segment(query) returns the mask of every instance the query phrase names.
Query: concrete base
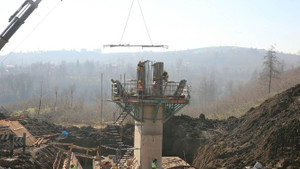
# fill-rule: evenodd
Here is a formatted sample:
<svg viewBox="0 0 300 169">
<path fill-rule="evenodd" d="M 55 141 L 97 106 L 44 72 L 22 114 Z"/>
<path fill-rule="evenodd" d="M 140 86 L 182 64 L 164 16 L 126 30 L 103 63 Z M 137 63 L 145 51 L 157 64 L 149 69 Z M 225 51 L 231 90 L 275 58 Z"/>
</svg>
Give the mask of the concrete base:
<svg viewBox="0 0 300 169">
<path fill-rule="evenodd" d="M 136 149 L 134 152 L 134 156 L 137 161 L 137 166 L 134 168 L 147 169 L 151 169 L 151 164 L 154 159 L 157 158 L 157 168 L 161 168 L 162 164 L 162 148 L 163 130 L 162 111 L 162 107 L 159 108 L 157 114 L 156 119 L 157 119 L 154 123 L 153 121 L 154 113 L 154 109 L 155 105 L 150 105 L 145 104 L 145 105 L 140 107 L 140 111 L 144 120 L 142 123 L 136 121 L 135 124 L 134 146 Z"/>
</svg>

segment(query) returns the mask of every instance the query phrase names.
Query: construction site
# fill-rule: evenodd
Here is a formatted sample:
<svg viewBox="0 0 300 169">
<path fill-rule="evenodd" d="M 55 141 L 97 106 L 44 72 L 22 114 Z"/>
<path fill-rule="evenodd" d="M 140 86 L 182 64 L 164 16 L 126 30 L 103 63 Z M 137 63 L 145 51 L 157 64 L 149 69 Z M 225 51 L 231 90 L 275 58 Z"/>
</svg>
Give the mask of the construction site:
<svg viewBox="0 0 300 169">
<path fill-rule="evenodd" d="M 105 131 L 107 136 L 102 136 L 103 131 L 93 133 L 97 134 L 100 139 L 97 147 L 85 147 L 84 145 L 89 143 L 82 141 L 79 145 L 75 144 L 78 140 L 72 138 L 72 142 L 63 142 L 73 135 L 64 130 L 60 135 L 62 128 L 48 123 L 25 117 L 16 117 L 6 118 L 0 121 L 1 127 L 1 150 L 6 153 L 13 157 L 8 159 L 8 164 L 10 160 L 15 161 L 19 159 L 13 159 L 14 154 L 20 153 L 23 155 L 29 151 L 34 156 L 38 156 L 41 150 L 44 154 L 40 158 L 47 161 L 48 165 L 43 162 L 37 162 L 50 168 L 61 169 L 66 169 L 75 167 L 79 169 L 89 167 L 95 169 L 115 167 L 122 168 L 195 168 L 178 157 L 162 157 L 163 146 L 163 124 L 171 118 L 182 108 L 189 103 L 190 97 L 190 90 L 185 79 L 179 82 L 169 81 L 167 72 L 164 71 L 164 64 L 161 62 L 144 61 L 138 63 L 137 74 L 137 79 L 123 82 L 111 79 L 112 85 L 111 93 L 112 97 L 109 101 L 113 102 L 119 106 L 123 110 L 115 122 L 106 122 L 108 131 Z M 135 120 L 133 139 L 134 144 L 128 145 L 124 143 L 120 133 L 122 129 L 123 122 L 128 115 Z M 108 154 L 102 149 L 109 149 L 114 154 Z M 78 157 L 86 159 L 82 165 L 78 159 Z"/>
<path fill-rule="evenodd" d="M 239 55 L 239 49 L 227 47 L 213 54 L 212 50 L 188 50 L 184 52 L 156 52 L 124 53 L 128 58 L 122 59 L 123 54 L 103 54 L 97 50 L 95 57 L 102 56 L 107 58 L 103 60 L 81 61 L 71 58 L 72 62 L 68 63 L 62 59 L 59 66 L 49 62 L 45 64 L 41 62 L 27 67 L 23 65 L 23 56 L 21 66 L 10 64 L 3 66 L 4 61 L 14 53 L 7 54 L 1 62 L 0 77 L 0 169 L 146 169 L 300 169 L 300 82 L 299 75 L 300 69 L 297 65 L 299 55 L 279 53 L 290 58 L 291 69 L 285 70 L 285 64 L 279 64 L 280 71 L 273 67 L 279 62 L 276 57 L 275 46 L 271 47 L 266 53 L 264 64 L 263 72 L 257 73 L 257 68 L 253 68 L 254 72 L 250 80 L 243 77 L 251 73 L 237 63 L 225 65 L 232 55 Z M 26 0 L 9 19 L 9 24 L 0 36 L 0 51 L 38 6 L 42 0 Z M 150 43 L 134 44 L 123 43 L 125 33 L 135 0 L 133 0 L 127 18 L 120 42 L 116 44 L 103 45 L 103 48 L 115 48 L 168 49 L 169 45 L 153 44 L 140 2 L 136 0 Z M 200 64 L 193 63 L 203 53 L 218 59 L 212 61 L 205 55 Z M 246 51 L 258 56 L 263 52 L 252 48 Z M 262 85 L 261 79 L 267 71 L 267 83 Z M 223 62 L 218 60 L 229 50 L 229 54 Z M 37 26 L 58 6 L 56 4 Z M 216 67 L 211 74 L 208 67 Z M 103 84 L 104 80 L 109 80 L 109 85 Z M 172 58 L 180 54 L 176 62 Z M 169 55 L 163 59 L 156 56 Z M 238 58 L 252 63 L 252 60 Z M 113 106 L 117 107 L 117 111 L 112 111 Z M 82 49 L 83 54 L 90 53 Z M 76 94 L 76 85 L 80 86 Z M 283 74 L 280 82 L 279 73 Z M 232 69 L 231 65 L 239 65 Z M 50 88 L 55 92 L 50 94 Z M 36 26 L 29 35 L 36 30 Z M 188 54 L 194 55 L 190 59 Z M 102 72 L 106 72 L 105 79 Z M 193 112 L 193 116 L 186 115 Z M 186 108 L 193 103 L 190 109 Z M 76 55 L 73 49 L 72 55 Z"/>
<path fill-rule="evenodd" d="M 105 128 L 100 130 L 92 127 L 63 127 L 41 120 L 26 116 L 8 117 L 5 109 L 1 108 L 1 149 L 0 168 L 73 168 L 110 168 L 114 167 L 121 168 L 152 168 L 152 162 L 157 160 L 157 168 L 223 168 L 243 168 L 258 163 L 265 168 L 287 168 L 298 169 L 300 164 L 299 153 L 299 139 L 300 85 L 296 86 L 267 100 L 259 106 L 251 109 L 241 118 L 232 117 L 225 120 L 217 120 L 207 119 L 203 114 L 196 118 L 192 118 L 184 115 L 171 117 L 189 101 L 187 89 L 183 88 L 173 88 L 177 93 L 181 91 L 183 95 L 178 96 L 170 95 L 166 98 L 161 95 L 151 95 L 145 91 L 145 95 L 136 95 L 128 96 L 126 92 L 126 86 L 118 82 L 112 84 L 112 92 L 116 93 L 110 100 L 121 106 L 125 113 L 121 113 L 117 121 L 107 123 Z M 135 125 L 121 123 L 126 118 L 135 118 Z M 168 111 L 162 111 L 167 108 L 165 104 L 169 104 Z M 258 131 L 255 126 L 261 126 Z M 67 135 L 61 131 L 68 131 Z M 173 104 L 178 106 L 169 106 Z"/>
<path fill-rule="evenodd" d="M 168 74 L 164 69 L 164 62 L 156 62 L 148 61 L 139 61 L 136 72 L 136 79 L 126 80 L 122 83 L 120 81 L 111 79 L 111 99 L 108 100 L 114 103 L 120 107 L 122 111 L 116 121 L 104 123 L 108 129 L 113 141 L 109 140 L 108 144 L 103 141 L 103 134 L 101 129 L 98 134 L 100 139 L 96 147 L 86 147 L 86 142 L 80 143 L 85 146 L 78 145 L 73 142 L 67 142 L 61 141 L 72 136 L 68 131 L 53 125 L 33 119 L 27 119 L 26 115 L 17 117 L 3 118 L 0 123 L 1 156 L 7 154 L 12 157 L 1 162 L 1 166 L 5 167 L 5 163 L 13 162 L 19 160 L 13 156 L 19 152 L 24 156 L 26 152 L 30 152 L 31 156 L 43 161 L 35 161 L 41 165 L 41 168 L 66 169 L 72 168 L 80 169 L 89 167 L 94 169 L 107 168 L 131 168 L 135 169 L 140 168 L 194 168 L 178 157 L 162 157 L 163 129 L 163 124 L 189 103 L 190 97 L 190 90 L 186 80 L 175 82 L 168 79 Z M 37 7 L 42 0 L 32 1 L 26 0 L 16 12 L 9 19 L 10 24 L 1 35 L 0 40 L 0 50 L 3 48 L 12 36 Z M 134 144 L 130 145 L 124 144 L 121 134 L 123 122 L 128 115 L 135 120 L 134 135 Z M 149 47 L 153 48 L 160 47 L 167 47 L 164 45 L 153 45 L 151 41 L 151 45 L 108 45 L 108 47 Z M 103 148 L 108 149 L 116 153 L 104 157 Z M 81 164 L 77 157 L 85 158 L 84 164 Z M 41 150 L 45 153 L 40 158 Z M 121 39 L 122 39 L 127 25 L 126 23 L 124 31 Z M 103 125 L 101 116 L 101 127 Z M 26 168 L 24 165 L 19 168 Z M 13 168 L 18 168 L 16 164 Z"/>
</svg>

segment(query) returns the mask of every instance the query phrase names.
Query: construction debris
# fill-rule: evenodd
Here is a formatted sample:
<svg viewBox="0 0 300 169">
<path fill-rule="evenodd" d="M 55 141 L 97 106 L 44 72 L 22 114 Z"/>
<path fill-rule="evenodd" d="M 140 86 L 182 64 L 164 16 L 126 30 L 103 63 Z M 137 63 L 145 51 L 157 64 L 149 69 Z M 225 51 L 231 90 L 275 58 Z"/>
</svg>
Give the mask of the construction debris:
<svg viewBox="0 0 300 169">
<path fill-rule="evenodd" d="M 19 121 L 0 120 L 0 125 L 3 126 L 8 126 L 11 132 L 13 132 L 16 136 L 21 137 L 23 137 L 24 132 L 26 135 L 26 144 L 27 146 L 31 146 L 36 142 L 36 138 L 32 135 L 31 134 Z"/>
<path fill-rule="evenodd" d="M 165 169 L 193 169 L 196 168 L 192 166 L 180 158 L 178 157 L 162 157 L 162 168 Z"/>
</svg>

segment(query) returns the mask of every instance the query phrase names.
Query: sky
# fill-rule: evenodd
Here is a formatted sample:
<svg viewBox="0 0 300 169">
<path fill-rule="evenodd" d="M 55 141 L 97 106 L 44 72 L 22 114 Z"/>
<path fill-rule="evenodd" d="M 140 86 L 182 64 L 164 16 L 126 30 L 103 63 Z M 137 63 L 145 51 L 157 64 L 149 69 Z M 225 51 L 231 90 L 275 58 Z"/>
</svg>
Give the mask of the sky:
<svg viewBox="0 0 300 169">
<path fill-rule="evenodd" d="M 154 51 L 169 51 L 208 47 L 215 46 L 235 46 L 267 49 L 272 45 L 276 45 L 276 50 L 287 53 L 300 54 L 300 1 L 298 0 L 139 0 L 151 39 L 153 44 L 162 45 L 168 45 L 169 49 L 150 49 Z M 45 51 L 48 50 L 79 50 L 83 49 L 92 50 L 96 50 L 100 49 L 104 52 L 127 51 L 138 51 L 142 49 L 116 48 L 102 48 L 106 44 L 119 44 L 121 39 L 132 1 L 133 3 L 131 14 L 121 44 L 151 44 L 143 20 L 138 4 L 138 0 L 86 0 L 42 0 L 38 8 L 29 17 L 24 24 L 10 40 L 5 47 L 1 50 L 0 55 L 7 54 L 11 52 Z M 25 0 L 0 0 L 0 33 L 8 26 L 8 19 L 18 8 Z"/>
</svg>

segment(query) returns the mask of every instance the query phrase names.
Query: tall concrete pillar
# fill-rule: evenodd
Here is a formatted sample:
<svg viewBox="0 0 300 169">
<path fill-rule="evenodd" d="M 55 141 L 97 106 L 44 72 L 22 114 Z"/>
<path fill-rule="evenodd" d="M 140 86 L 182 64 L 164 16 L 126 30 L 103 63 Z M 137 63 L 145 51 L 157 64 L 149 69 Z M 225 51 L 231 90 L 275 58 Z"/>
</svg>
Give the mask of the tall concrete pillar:
<svg viewBox="0 0 300 169">
<path fill-rule="evenodd" d="M 163 72 L 164 66 L 163 62 L 158 62 L 154 63 L 149 61 L 144 61 L 138 68 L 137 75 L 137 79 L 136 88 L 139 89 L 139 83 L 141 83 L 143 88 L 141 94 L 135 95 L 121 95 L 120 98 L 113 98 L 112 100 L 123 109 L 123 111 L 127 113 L 133 117 L 135 121 L 134 146 L 134 156 L 135 160 L 133 165 L 135 169 L 150 169 L 152 161 L 156 158 L 157 160 L 157 168 L 161 169 L 162 163 L 162 152 L 163 130 L 163 123 L 173 116 L 177 112 L 189 103 L 189 90 L 187 93 L 187 97 L 181 97 L 186 86 L 186 81 L 182 80 L 179 85 L 174 82 L 170 84 L 163 81 Z M 130 91 L 125 91 L 124 93 L 130 93 Z"/>
<path fill-rule="evenodd" d="M 156 108 L 157 105 L 149 103 L 142 103 L 140 106 L 141 122 L 135 121 L 134 145 L 136 149 L 134 152 L 134 156 L 138 163 L 137 168 L 144 169 L 151 169 L 151 164 L 154 158 L 157 158 L 157 168 L 161 168 L 162 160 L 162 150 L 163 128 L 163 122 L 162 118 L 163 114 L 163 110 L 162 106 Z M 156 120 L 154 122 L 154 116 Z"/>
</svg>

